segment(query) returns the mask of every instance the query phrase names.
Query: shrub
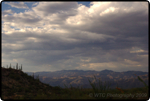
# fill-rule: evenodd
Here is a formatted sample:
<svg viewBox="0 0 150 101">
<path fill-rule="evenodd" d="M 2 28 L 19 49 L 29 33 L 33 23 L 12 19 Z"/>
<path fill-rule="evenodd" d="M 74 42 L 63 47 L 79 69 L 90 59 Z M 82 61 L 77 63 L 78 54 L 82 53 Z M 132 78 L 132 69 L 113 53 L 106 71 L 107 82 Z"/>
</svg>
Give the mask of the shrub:
<svg viewBox="0 0 150 101">
<path fill-rule="evenodd" d="M 94 90 L 95 93 L 101 93 L 99 92 L 104 93 L 109 90 L 110 90 L 110 83 L 106 82 L 103 82 L 99 79 L 98 81 L 94 75 L 94 78 L 96 82 L 94 83 L 92 83 L 88 78 L 90 85 L 91 85 L 93 90 Z"/>
<path fill-rule="evenodd" d="M 61 87 L 60 86 L 57 86 L 53 87 L 53 90 L 61 90 Z"/>
<path fill-rule="evenodd" d="M 147 89 L 148 89 L 148 85 L 138 76 L 135 74 L 138 78 L 138 80 L 144 84 Z"/>
</svg>

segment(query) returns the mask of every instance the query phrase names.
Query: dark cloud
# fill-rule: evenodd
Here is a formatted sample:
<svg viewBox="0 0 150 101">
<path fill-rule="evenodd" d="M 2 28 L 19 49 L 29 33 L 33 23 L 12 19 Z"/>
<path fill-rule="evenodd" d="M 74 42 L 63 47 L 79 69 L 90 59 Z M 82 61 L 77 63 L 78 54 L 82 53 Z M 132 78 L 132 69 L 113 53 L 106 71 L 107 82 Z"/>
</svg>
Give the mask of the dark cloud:
<svg viewBox="0 0 150 101">
<path fill-rule="evenodd" d="M 26 61 L 26 65 L 29 67 L 36 66 L 35 69 L 47 68 L 47 70 L 72 69 L 94 69 L 99 70 L 103 68 L 118 70 L 127 70 L 131 68 L 136 70 L 141 65 L 144 69 L 148 67 L 147 56 L 148 58 L 148 14 L 147 9 L 141 8 L 136 8 L 132 9 L 131 6 L 136 7 L 135 4 L 127 4 L 122 7 L 122 3 L 114 3 L 113 6 L 120 7 L 120 10 L 112 12 L 108 12 L 108 14 L 100 15 L 103 11 L 98 11 L 101 9 L 105 10 L 105 8 L 99 8 L 95 9 L 95 12 L 92 17 L 89 16 L 82 13 L 78 10 L 79 7 L 77 3 L 73 2 L 61 3 L 53 3 L 40 3 L 33 7 L 33 11 L 25 11 L 27 12 L 11 15 L 3 16 L 4 25 L 3 29 L 5 31 L 2 34 L 2 51 L 4 60 L 16 60 L 21 62 Z M 14 25 L 11 23 L 15 23 L 18 28 L 23 29 L 23 31 L 15 30 L 15 28 L 12 28 L 8 25 Z M 74 20 L 69 20 L 71 24 L 66 21 L 72 17 L 74 17 Z M 124 11 L 124 7 L 129 9 L 129 12 Z M 80 20 L 81 24 L 75 24 Z M 92 5 L 91 7 L 85 9 L 92 9 Z M 29 29 L 25 28 L 29 25 Z M 5 32 L 6 31 L 10 32 L 11 34 Z M 6 30 L 10 27 L 10 30 Z M 94 67 L 89 67 L 92 65 Z"/>
<path fill-rule="evenodd" d="M 39 22 L 40 20 L 41 22 L 41 18 L 38 18 L 34 16 L 33 18 L 33 16 L 27 17 L 26 14 L 23 14 L 23 15 L 19 17 L 19 16 L 14 17 L 16 16 L 10 16 L 10 15 L 3 17 L 2 16 L 3 21 L 8 22 L 15 22 L 13 23 L 18 22 L 20 23 L 18 24 L 27 24 L 25 25 L 35 24 Z"/>
<path fill-rule="evenodd" d="M 68 15 L 75 13 L 74 12 L 75 10 L 73 9 L 77 7 L 77 3 L 73 2 L 60 2 L 54 3 L 50 2 L 44 3 L 40 2 L 42 3 L 39 3 L 39 5 L 35 7 L 32 8 L 35 9 L 35 10 L 44 12 L 44 14 L 45 16 L 50 14 L 57 13 L 64 13 L 62 12 L 66 13 L 65 12 L 67 13 L 69 11 L 74 11 L 69 13 L 71 14 Z"/>
</svg>

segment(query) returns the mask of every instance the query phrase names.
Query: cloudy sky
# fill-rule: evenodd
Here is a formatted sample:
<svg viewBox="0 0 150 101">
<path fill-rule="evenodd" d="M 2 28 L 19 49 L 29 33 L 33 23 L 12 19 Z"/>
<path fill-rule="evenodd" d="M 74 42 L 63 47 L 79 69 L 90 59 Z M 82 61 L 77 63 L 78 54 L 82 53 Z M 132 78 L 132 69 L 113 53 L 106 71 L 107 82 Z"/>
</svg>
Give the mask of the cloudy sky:
<svg viewBox="0 0 150 101">
<path fill-rule="evenodd" d="M 2 66 L 10 65 L 14 66 L 18 63 L 23 65 L 23 71 L 27 72 L 28 71 L 32 72 L 43 71 L 53 71 L 65 69 L 66 70 L 76 69 L 83 70 L 96 70 L 100 71 L 106 69 L 117 71 L 126 71 L 130 70 L 143 71 L 148 71 L 148 2 L 2 2 L 2 40 L 1 38 L 2 46 Z"/>
</svg>

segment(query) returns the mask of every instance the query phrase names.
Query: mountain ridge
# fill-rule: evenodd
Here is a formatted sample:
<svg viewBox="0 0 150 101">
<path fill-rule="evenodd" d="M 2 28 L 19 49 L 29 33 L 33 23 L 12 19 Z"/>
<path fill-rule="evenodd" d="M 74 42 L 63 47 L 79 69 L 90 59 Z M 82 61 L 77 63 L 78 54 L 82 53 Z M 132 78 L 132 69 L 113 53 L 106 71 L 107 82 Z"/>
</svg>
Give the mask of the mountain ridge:
<svg viewBox="0 0 150 101">
<path fill-rule="evenodd" d="M 82 87 L 81 89 L 79 86 L 76 88 L 72 87 L 75 85 L 73 84 L 79 84 L 83 83 L 83 86 L 87 86 L 89 85 L 84 83 L 86 82 L 85 80 L 86 76 L 89 77 L 90 77 L 90 75 L 85 75 L 85 74 L 81 76 L 79 74 L 77 77 L 73 76 L 61 78 L 46 78 L 44 79 L 50 80 L 51 84 L 55 84 L 55 83 L 59 84 L 62 79 L 62 83 L 68 82 L 71 78 L 71 83 L 69 84 L 73 85 L 73 86 L 65 88 L 62 88 L 58 86 L 53 87 L 47 84 L 43 83 L 38 79 L 40 78 L 33 78 L 37 76 L 33 75 L 35 76 L 30 76 L 21 70 L 9 68 L 1 68 L 2 76 L 1 74 L 2 80 L 2 85 L 1 96 L 2 100 L 19 99 L 17 100 L 28 99 L 32 100 L 35 99 L 75 99 L 97 99 L 97 98 L 89 96 L 89 94 L 93 93 L 96 91 L 93 89 L 85 89 Z M 125 94 L 132 93 L 134 94 L 138 91 L 140 92 L 138 93 L 143 93 L 147 95 L 143 98 L 144 97 L 133 98 L 136 99 L 147 99 L 148 90 L 144 87 L 141 88 L 129 89 L 124 89 L 122 90 L 126 93 Z M 114 93 L 114 91 L 119 93 L 120 95 L 120 91 L 118 91 L 119 87 L 118 89 L 111 89 L 106 91 L 109 93 Z M 105 97 L 108 99 L 112 99 L 112 97 Z M 147 74 L 145 74 L 145 79 L 147 78 Z M 84 82 L 79 82 L 79 81 L 83 81 Z M 93 80 L 90 81 L 93 82 Z M 100 99 L 102 99 L 101 96 Z M 125 98 L 120 98 L 123 99 Z M 88 74 L 88 70 L 87 73 Z M 59 71 L 58 73 L 60 73 Z M 72 71 L 71 73 L 73 73 Z M 69 73 L 68 75 L 70 75 Z M 134 91 L 135 93 L 133 93 Z M 114 97 L 113 99 L 115 99 Z M 129 98 L 130 100 L 130 97 Z"/>
<path fill-rule="evenodd" d="M 120 72 L 118 71 L 114 71 L 112 70 L 106 69 L 98 71 L 94 70 L 80 70 L 76 69 L 70 70 L 65 70 L 64 68 L 64 70 L 50 71 L 45 71 L 31 72 L 24 72 L 27 73 L 37 73 L 46 72 L 44 73 L 54 72 L 67 71 L 85 71 L 94 72 L 92 71 L 96 72 L 109 71 L 116 72 Z M 121 72 L 143 72 L 148 73 L 148 70 L 147 72 L 145 71 L 138 71 L 134 70 L 131 70 L 127 71 L 120 71 Z"/>
<path fill-rule="evenodd" d="M 144 80 L 147 84 L 148 80 L 148 72 L 138 71 L 131 71 L 117 72 L 110 70 L 107 69 L 99 71 L 87 70 L 63 70 L 51 72 L 43 73 L 45 72 L 35 72 L 34 75 L 39 75 L 40 79 L 41 82 L 54 86 L 58 86 L 65 87 L 62 85 L 67 84 L 65 85 L 70 85 L 70 84 L 75 87 L 79 85 L 81 85 L 85 87 L 90 88 L 91 86 L 89 84 L 88 79 L 92 79 L 94 76 L 94 74 L 97 78 L 101 78 L 102 81 L 108 81 L 112 83 L 112 88 L 115 88 L 117 85 L 117 83 L 121 86 L 119 87 L 126 88 L 141 87 L 143 84 L 138 80 L 136 75 L 141 76 L 141 78 L 144 78 Z M 127 85 L 126 87 L 127 83 L 131 84 L 128 87 Z M 28 74 L 31 75 L 31 74 L 32 73 Z M 138 83 L 139 85 L 139 86 L 137 85 Z M 137 86 L 134 86 L 135 85 Z"/>
</svg>

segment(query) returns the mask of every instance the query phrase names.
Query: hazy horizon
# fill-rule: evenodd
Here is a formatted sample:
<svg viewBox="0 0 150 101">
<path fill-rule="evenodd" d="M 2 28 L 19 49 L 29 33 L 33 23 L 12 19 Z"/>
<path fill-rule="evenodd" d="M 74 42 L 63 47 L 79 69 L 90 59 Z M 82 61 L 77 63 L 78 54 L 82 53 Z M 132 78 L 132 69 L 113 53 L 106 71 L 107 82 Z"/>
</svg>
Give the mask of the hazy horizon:
<svg viewBox="0 0 150 101">
<path fill-rule="evenodd" d="M 83 70 L 92 70 L 99 71 L 107 69 L 109 70 L 121 72 L 122 71 L 143 71 L 148 72 L 148 6 L 148 2 L 144 1 L 142 2 L 2 2 L 2 24 L 2 66 L 8 65 L 15 66 L 17 62 L 20 66 L 22 63 L 23 71 L 26 72 L 52 71 L 69 70 L 76 70 L 74 69 Z"/>
</svg>

